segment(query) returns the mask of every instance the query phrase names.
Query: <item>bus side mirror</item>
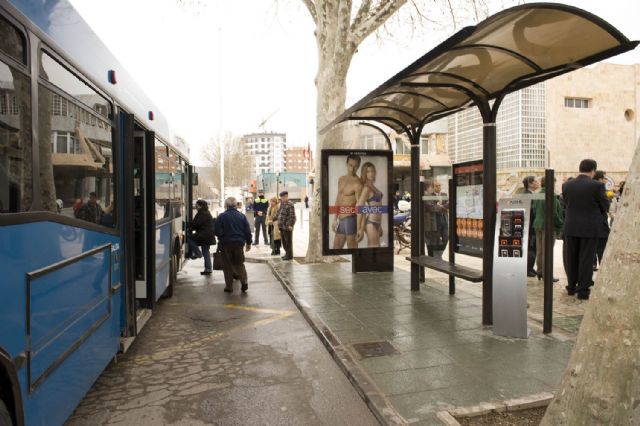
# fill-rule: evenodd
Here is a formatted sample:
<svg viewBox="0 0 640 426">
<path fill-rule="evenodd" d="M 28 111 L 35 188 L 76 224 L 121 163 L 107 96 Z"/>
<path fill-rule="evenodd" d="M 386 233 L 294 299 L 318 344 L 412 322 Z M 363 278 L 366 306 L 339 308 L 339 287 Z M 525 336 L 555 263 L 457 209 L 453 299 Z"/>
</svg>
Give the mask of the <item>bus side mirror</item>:
<svg viewBox="0 0 640 426">
<path fill-rule="evenodd" d="M 193 186 L 197 186 L 198 184 L 198 173 L 192 173 L 191 177 L 192 177 L 191 185 Z"/>
</svg>

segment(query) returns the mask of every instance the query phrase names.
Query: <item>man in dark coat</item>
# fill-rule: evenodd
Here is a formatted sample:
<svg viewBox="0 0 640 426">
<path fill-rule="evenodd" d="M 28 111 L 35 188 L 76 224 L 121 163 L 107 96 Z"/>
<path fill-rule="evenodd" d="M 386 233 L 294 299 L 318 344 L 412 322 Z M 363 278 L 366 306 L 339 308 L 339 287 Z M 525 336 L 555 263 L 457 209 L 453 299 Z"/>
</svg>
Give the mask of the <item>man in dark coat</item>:
<svg viewBox="0 0 640 426">
<path fill-rule="evenodd" d="M 265 245 L 269 245 L 268 239 L 268 235 L 266 229 L 266 218 L 267 212 L 269 205 L 269 200 L 265 198 L 263 190 L 259 190 L 258 195 L 253 204 L 254 218 L 255 236 L 253 244 L 257 246 L 259 242 L 260 230 L 262 230 L 263 238 Z"/>
<path fill-rule="evenodd" d="M 248 288 L 248 281 L 246 269 L 244 265 L 245 259 L 243 249 L 248 252 L 251 248 L 252 236 L 248 221 L 245 215 L 237 210 L 237 203 L 235 197 L 230 197 L 225 200 L 225 212 L 219 215 L 215 223 L 214 231 L 219 241 L 219 248 L 223 255 L 223 270 L 225 282 L 224 292 L 233 292 L 233 283 L 234 277 L 239 277 L 241 284 L 241 292 L 246 292 Z"/>
<path fill-rule="evenodd" d="M 567 290 L 569 295 L 577 294 L 577 298 L 585 300 L 589 298 L 590 291 L 589 287 L 592 285 L 593 261 L 598 241 L 604 232 L 602 217 L 608 211 L 609 203 L 606 193 L 604 184 L 593 179 L 597 166 L 596 160 L 586 159 L 580 163 L 578 176 L 574 179 L 565 183 L 563 190 L 563 199 L 566 204 L 566 211 L 564 235 L 567 248 L 567 273 L 568 283 Z"/>
<path fill-rule="evenodd" d="M 210 275 L 212 272 L 212 266 L 211 261 L 210 246 L 216 244 L 214 233 L 214 221 L 209 211 L 207 202 L 203 200 L 196 200 L 196 206 L 197 212 L 194 218 L 190 224 L 190 229 L 193 233 L 187 235 L 187 241 L 189 249 L 189 258 L 194 259 L 204 256 L 204 270 L 200 275 Z M 197 247 L 200 246 L 202 251 Z"/>
</svg>

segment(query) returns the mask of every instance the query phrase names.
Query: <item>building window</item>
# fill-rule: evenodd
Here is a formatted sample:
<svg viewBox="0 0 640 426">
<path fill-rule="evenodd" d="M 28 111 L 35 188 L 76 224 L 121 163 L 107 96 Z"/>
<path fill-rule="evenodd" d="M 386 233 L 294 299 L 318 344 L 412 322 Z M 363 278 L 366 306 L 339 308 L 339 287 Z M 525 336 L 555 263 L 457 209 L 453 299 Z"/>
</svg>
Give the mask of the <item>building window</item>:
<svg viewBox="0 0 640 426">
<path fill-rule="evenodd" d="M 590 106 L 590 101 L 589 99 L 581 98 L 574 98 L 566 97 L 564 103 L 565 107 L 574 108 L 589 108 Z"/>
<path fill-rule="evenodd" d="M 62 131 L 53 131 L 52 134 L 52 153 L 67 154 L 73 154 L 80 153 L 79 143 L 72 132 Z"/>
</svg>

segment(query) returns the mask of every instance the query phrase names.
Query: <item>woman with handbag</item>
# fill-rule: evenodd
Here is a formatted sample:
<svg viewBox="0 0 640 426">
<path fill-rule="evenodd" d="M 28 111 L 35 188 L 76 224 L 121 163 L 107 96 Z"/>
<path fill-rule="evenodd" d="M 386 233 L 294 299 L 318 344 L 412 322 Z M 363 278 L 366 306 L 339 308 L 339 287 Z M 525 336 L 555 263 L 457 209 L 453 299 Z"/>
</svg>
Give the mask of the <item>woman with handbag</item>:
<svg viewBox="0 0 640 426">
<path fill-rule="evenodd" d="M 278 216 L 278 212 L 280 207 L 279 199 L 275 196 L 270 199 L 270 205 L 267 212 L 267 216 L 268 232 L 270 237 L 270 241 L 272 250 L 271 255 L 280 255 L 281 241 L 281 236 L 280 231 L 277 220 Z"/>
<path fill-rule="evenodd" d="M 187 242 L 189 249 L 189 253 L 187 257 L 194 259 L 204 257 L 204 270 L 200 275 L 211 275 L 212 271 L 211 257 L 210 250 L 210 246 L 216 244 L 216 240 L 214 234 L 214 221 L 209 211 L 207 202 L 203 200 L 196 200 L 196 206 L 197 212 L 193 220 L 190 225 L 190 231 L 194 233 L 187 234 Z"/>
</svg>

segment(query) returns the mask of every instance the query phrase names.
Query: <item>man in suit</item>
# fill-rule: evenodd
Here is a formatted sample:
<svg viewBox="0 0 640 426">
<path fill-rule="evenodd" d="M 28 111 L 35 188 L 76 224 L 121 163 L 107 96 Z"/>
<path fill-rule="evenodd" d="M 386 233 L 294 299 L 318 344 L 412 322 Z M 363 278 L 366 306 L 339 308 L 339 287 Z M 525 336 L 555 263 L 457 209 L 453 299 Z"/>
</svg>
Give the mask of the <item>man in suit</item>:
<svg viewBox="0 0 640 426">
<path fill-rule="evenodd" d="M 603 214 L 607 213 L 609 206 L 609 201 L 607 197 L 604 184 L 593 179 L 597 166 L 596 160 L 586 159 L 579 164 L 579 175 L 574 179 L 565 183 L 563 190 L 563 199 L 566 204 L 565 231 L 565 243 L 567 247 L 567 272 L 568 283 L 567 290 L 569 295 L 577 294 L 578 299 L 588 300 L 593 272 L 592 266 L 598 241 L 604 231 L 602 221 Z"/>
</svg>

